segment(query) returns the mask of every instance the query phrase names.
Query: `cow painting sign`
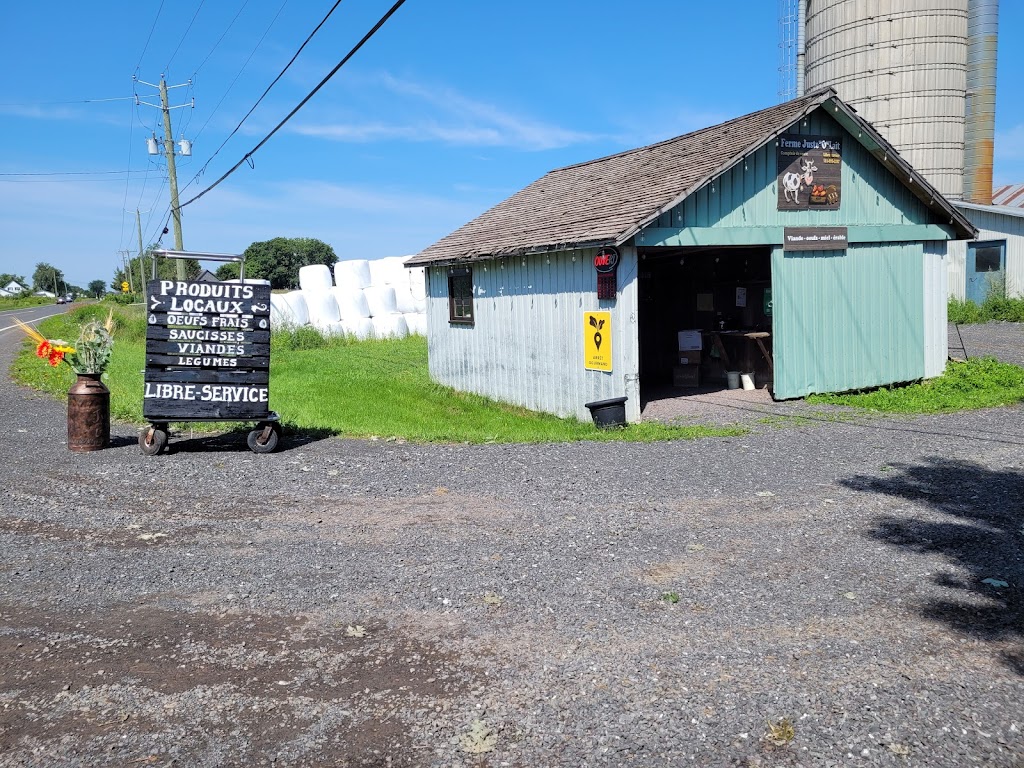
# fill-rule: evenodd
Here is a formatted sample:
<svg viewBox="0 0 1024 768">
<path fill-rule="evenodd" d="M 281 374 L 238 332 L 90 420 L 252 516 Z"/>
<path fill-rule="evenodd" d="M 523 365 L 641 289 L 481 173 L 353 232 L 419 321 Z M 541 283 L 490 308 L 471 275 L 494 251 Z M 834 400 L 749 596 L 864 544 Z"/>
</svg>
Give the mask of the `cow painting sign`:
<svg viewBox="0 0 1024 768">
<path fill-rule="evenodd" d="M 784 134 L 778 138 L 777 153 L 777 166 L 778 210 L 838 210 L 841 203 L 841 167 L 842 143 L 839 137 Z"/>
<path fill-rule="evenodd" d="M 225 419 L 259 420 L 268 418 L 270 346 L 270 286 L 260 284 L 155 280 L 148 283 L 146 362 L 144 377 L 143 416 L 151 421 Z"/>
</svg>

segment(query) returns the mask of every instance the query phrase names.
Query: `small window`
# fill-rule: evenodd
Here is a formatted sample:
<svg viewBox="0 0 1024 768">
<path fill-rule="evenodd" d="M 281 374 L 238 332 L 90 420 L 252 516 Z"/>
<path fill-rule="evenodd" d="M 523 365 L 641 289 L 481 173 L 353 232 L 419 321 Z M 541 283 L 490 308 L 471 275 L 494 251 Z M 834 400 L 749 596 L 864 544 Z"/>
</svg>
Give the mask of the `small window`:
<svg viewBox="0 0 1024 768">
<path fill-rule="evenodd" d="M 977 273 L 998 272 L 1002 270 L 1002 262 L 1004 243 L 998 242 L 996 243 L 980 243 L 972 244 L 972 250 L 975 256 L 975 270 Z"/>
<path fill-rule="evenodd" d="M 473 324 L 474 320 L 473 313 L 473 293 L 472 268 L 451 269 L 448 274 L 449 318 L 451 323 Z"/>
</svg>

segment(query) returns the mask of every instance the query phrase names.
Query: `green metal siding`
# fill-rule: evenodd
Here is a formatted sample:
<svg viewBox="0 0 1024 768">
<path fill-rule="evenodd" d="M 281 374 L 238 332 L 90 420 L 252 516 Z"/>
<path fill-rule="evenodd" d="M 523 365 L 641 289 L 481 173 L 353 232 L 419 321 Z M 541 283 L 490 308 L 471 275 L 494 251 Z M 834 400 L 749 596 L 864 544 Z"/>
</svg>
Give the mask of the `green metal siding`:
<svg viewBox="0 0 1024 768">
<path fill-rule="evenodd" d="M 775 369 L 774 394 L 777 399 L 794 398 L 817 392 L 835 392 L 914 380 L 925 376 L 923 270 L 924 256 L 922 243 L 852 246 L 846 251 L 812 252 L 786 252 L 777 247 L 772 252 L 773 334 Z"/>
<path fill-rule="evenodd" d="M 766 228 L 761 243 L 776 244 L 777 228 L 783 226 L 877 226 L 885 229 L 887 225 L 911 225 L 946 224 L 863 147 L 856 139 L 823 110 L 818 110 L 786 132 L 807 135 L 833 135 L 842 137 L 842 200 L 839 210 L 778 211 L 776 143 L 771 141 L 651 223 L 651 228 L 718 228 Z M 641 232 L 636 239 L 637 245 L 646 245 Z M 729 234 L 723 231 L 723 244 L 728 244 Z"/>
</svg>

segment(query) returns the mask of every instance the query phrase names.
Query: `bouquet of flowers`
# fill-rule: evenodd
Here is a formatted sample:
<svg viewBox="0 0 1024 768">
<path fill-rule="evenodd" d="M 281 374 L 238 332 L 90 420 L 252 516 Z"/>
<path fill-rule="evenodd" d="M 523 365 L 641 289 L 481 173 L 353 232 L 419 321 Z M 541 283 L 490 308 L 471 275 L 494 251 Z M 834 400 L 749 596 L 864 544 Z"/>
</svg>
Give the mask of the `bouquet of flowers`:
<svg viewBox="0 0 1024 768">
<path fill-rule="evenodd" d="M 15 318 L 15 323 L 37 344 L 36 355 L 55 367 L 63 361 L 77 374 L 102 374 L 109 364 L 113 345 L 113 319 L 111 310 L 104 322 L 90 321 L 82 325 L 78 339 L 73 345 L 59 339 L 46 339 L 33 327 Z"/>
</svg>

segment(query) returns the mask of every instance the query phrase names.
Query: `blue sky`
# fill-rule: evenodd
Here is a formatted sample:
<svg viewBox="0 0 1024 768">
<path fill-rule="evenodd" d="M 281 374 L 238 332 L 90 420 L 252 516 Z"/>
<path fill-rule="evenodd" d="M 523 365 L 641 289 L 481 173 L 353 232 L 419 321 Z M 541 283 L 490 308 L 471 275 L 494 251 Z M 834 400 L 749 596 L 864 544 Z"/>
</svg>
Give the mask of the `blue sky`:
<svg viewBox="0 0 1024 768">
<path fill-rule="evenodd" d="M 416 252 L 553 168 L 657 141 L 778 103 L 777 0 L 698 3 L 687 0 L 584 0 L 493 2 L 482 0 L 409 0 L 378 34 L 260 151 L 221 185 L 183 210 L 184 246 L 193 251 L 240 253 L 252 242 L 278 236 L 319 238 L 332 245 L 340 258 L 372 258 Z M 131 81 L 193 83 L 171 91 L 171 105 L 195 102 L 195 108 L 172 110 L 174 134 L 193 140 L 193 156 L 177 161 L 182 203 L 203 189 L 244 156 L 317 84 L 389 7 L 392 0 L 345 0 L 237 134 L 209 160 L 331 6 L 330 0 L 198 0 L 87 3 L 58 2 L 16 4 L 6 9 L 0 51 L 0 271 L 30 276 L 40 260 L 56 265 L 75 284 L 111 279 L 123 249 L 136 252 L 135 209 L 141 210 L 144 244 L 154 242 L 168 217 L 169 199 L 165 161 L 146 154 L 145 138 L 163 132 L 159 110 L 134 104 L 133 94 L 157 104 L 155 89 Z M 1024 27 L 1024 2 L 1001 3 L 995 182 L 1024 182 L 1024 46 L 1008 44 Z M 162 242 L 173 247 L 173 230 Z"/>
</svg>

